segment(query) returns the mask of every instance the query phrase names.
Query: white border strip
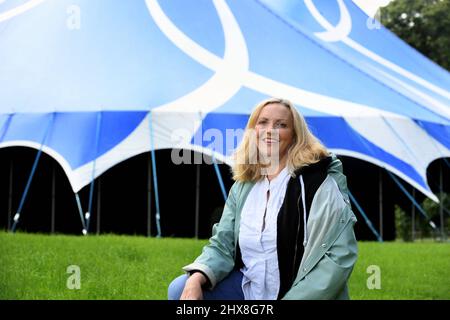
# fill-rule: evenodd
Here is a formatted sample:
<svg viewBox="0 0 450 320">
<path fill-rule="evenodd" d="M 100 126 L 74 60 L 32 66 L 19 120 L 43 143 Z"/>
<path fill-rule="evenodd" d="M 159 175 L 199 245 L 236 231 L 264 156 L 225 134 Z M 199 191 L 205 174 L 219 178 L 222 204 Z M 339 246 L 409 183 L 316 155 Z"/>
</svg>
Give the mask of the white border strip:
<svg viewBox="0 0 450 320">
<path fill-rule="evenodd" d="M 425 195 L 434 201 L 438 203 L 439 201 L 437 197 L 429 190 L 427 190 L 406 175 L 394 167 L 382 161 L 367 155 L 358 152 L 342 149 L 328 148 L 329 151 L 333 152 L 338 155 L 348 156 L 369 162 L 386 169 L 397 175 L 414 187 L 420 191 Z M 423 173 L 417 173 L 421 176 L 428 187 L 428 183 L 426 177 L 423 176 Z"/>
<path fill-rule="evenodd" d="M 8 20 L 29 10 L 30 10 L 39 5 L 46 0 L 31 0 L 27 2 L 13 9 L 12 9 L 0 14 L 0 23 L 4 21 Z"/>
</svg>

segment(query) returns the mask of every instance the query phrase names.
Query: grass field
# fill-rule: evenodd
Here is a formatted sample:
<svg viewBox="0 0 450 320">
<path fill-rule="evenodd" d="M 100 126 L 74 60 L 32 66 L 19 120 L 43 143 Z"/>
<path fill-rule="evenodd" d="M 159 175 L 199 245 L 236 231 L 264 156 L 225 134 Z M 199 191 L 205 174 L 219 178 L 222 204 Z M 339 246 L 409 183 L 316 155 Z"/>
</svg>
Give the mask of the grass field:
<svg viewBox="0 0 450 320">
<path fill-rule="evenodd" d="M 171 280 L 181 273 L 181 267 L 191 262 L 200 252 L 206 241 L 202 240 L 165 238 L 161 239 L 132 236 L 105 235 L 99 236 L 54 236 L 18 233 L 14 234 L 0 232 L 0 299 L 166 299 L 166 289 Z M 359 242 L 359 258 L 349 283 L 351 299 L 450 299 L 450 244 L 434 243 L 385 243 Z M 371 274 L 367 273 L 367 268 L 371 265 L 379 266 L 381 273 L 381 289 L 368 289 L 366 283 Z M 80 289 L 67 289 L 67 282 L 71 274 L 66 271 L 69 265 L 80 266 Z"/>
</svg>

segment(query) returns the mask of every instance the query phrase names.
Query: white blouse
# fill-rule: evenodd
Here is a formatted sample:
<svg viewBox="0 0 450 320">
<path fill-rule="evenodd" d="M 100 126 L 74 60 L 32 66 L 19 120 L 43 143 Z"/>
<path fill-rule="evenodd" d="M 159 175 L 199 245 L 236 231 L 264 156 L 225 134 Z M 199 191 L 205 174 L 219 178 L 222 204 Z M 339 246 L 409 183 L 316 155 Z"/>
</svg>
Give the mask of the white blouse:
<svg viewBox="0 0 450 320">
<path fill-rule="evenodd" d="M 287 186 L 290 176 L 286 166 L 271 182 L 266 177 L 262 180 L 257 182 L 251 190 L 242 209 L 239 236 L 239 241 L 244 267 L 240 270 L 243 274 L 242 289 L 246 300 L 273 300 L 277 299 L 280 283 L 277 249 L 277 221 L 278 213 L 284 200 Z M 267 200 L 267 191 L 270 191 L 268 202 Z"/>
</svg>

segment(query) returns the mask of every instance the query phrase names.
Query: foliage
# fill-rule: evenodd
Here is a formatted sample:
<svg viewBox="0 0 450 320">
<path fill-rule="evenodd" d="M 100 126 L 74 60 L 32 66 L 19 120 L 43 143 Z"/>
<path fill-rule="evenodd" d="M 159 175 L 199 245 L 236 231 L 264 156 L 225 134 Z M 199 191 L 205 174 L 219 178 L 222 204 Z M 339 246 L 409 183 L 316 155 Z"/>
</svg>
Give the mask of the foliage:
<svg viewBox="0 0 450 320">
<path fill-rule="evenodd" d="M 435 62 L 450 71 L 450 0 L 394 0 L 387 6 L 381 9 L 381 23 L 410 45 Z"/>
<path fill-rule="evenodd" d="M 422 202 L 422 206 L 432 222 L 433 220 L 437 226 L 436 233 L 440 234 L 440 210 L 441 204 L 435 202 L 428 198 L 427 198 Z M 444 228 L 445 232 L 447 234 L 450 220 L 450 194 L 444 193 L 442 192 L 436 195 L 441 203 L 442 202 L 443 209 L 444 223 Z M 430 234 L 430 228 L 427 222 L 423 218 L 418 227 L 424 237 Z"/>
<path fill-rule="evenodd" d="M 441 223 L 440 218 L 440 205 L 441 201 L 443 205 L 444 225 L 444 237 L 446 237 L 450 220 L 450 194 L 440 193 L 437 196 L 440 202 L 437 203 L 427 197 L 421 205 L 428 217 L 426 219 L 416 208 L 416 213 L 414 229 L 415 229 L 414 239 L 418 238 L 422 239 L 431 237 L 435 239 L 437 238 L 441 240 L 441 231 L 440 227 Z M 396 237 L 398 240 L 409 241 L 413 241 L 412 230 L 412 217 L 403 210 L 400 206 L 396 205 L 395 208 L 395 219 Z M 432 229 L 431 224 L 435 225 L 437 229 Z"/>
<path fill-rule="evenodd" d="M 395 220 L 396 234 L 396 238 L 405 241 L 412 241 L 412 224 L 411 219 L 400 206 L 396 205 L 395 206 Z"/>
</svg>

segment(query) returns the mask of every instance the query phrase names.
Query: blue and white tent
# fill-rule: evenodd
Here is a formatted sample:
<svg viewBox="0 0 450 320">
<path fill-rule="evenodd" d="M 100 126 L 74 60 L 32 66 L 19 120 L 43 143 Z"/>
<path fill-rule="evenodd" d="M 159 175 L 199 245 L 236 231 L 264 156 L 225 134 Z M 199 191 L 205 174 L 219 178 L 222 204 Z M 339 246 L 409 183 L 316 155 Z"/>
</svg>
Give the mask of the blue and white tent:
<svg viewBox="0 0 450 320">
<path fill-rule="evenodd" d="M 335 153 L 365 160 L 393 172 L 432 199 L 437 200 L 426 180 L 426 168 L 435 158 L 450 157 L 450 76 L 447 72 L 420 54 L 367 16 L 352 1 L 308 0 L 194 0 L 9 0 L 0 2 L 0 147 L 25 146 L 41 150 L 56 159 L 67 175 L 74 191 L 78 191 L 111 167 L 129 158 L 152 149 L 183 148 L 201 151 L 229 163 L 231 153 L 239 139 L 219 139 L 227 136 L 227 129 L 243 129 L 251 111 L 257 102 L 271 96 L 284 97 L 294 102 L 317 136 Z M 188 139 L 178 139 L 182 131 L 188 135 Z"/>
</svg>

